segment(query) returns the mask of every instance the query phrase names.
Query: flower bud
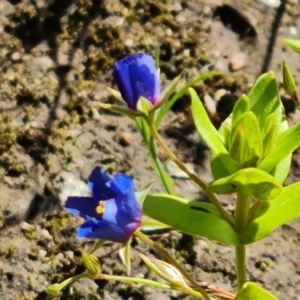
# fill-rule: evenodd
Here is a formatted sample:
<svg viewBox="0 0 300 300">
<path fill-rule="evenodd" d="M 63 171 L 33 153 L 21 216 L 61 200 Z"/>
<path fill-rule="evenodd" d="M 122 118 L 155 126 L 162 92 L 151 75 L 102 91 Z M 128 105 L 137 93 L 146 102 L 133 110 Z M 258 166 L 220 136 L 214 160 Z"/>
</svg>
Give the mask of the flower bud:
<svg viewBox="0 0 300 300">
<path fill-rule="evenodd" d="M 101 271 L 100 263 L 97 257 L 93 255 L 85 253 L 83 250 L 82 255 L 82 259 L 84 264 L 86 268 L 86 271 L 88 275 L 91 279 L 96 279 Z"/>
<path fill-rule="evenodd" d="M 185 280 L 180 271 L 170 264 L 152 257 L 146 256 L 142 254 L 140 254 L 141 259 L 142 259 L 151 270 L 167 282 L 174 286 L 178 287 L 182 287 L 186 285 L 186 284 Z"/>
<path fill-rule="evenodd" d="M 57 283 L 52 285 L 51 285 L 46 288 L 47 295 L 47 299 L 52 299 L 50 298 L 58 297 L 60 296 L 61 286 L 61 285 Z"/>
</svg>

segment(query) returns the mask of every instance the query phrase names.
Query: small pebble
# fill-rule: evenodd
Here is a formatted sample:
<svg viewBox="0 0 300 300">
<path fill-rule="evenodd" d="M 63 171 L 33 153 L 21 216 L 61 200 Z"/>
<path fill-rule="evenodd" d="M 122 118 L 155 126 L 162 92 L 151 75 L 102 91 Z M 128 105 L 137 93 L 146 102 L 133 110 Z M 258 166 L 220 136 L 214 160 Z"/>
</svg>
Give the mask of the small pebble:
<svg viewBox="0 0 300 300">
<path fill-rule="evenodd" d="M 66 257 L 67 257 L 72 260 L 74 259 L 74 252 L 69 250 L 70 251 L 66 251 L 65 253 Z"/>
<path fill-rule="evenodd" d="M 42 230 L 39 230 L 37 234 L 38 238 L 43 238 L 47 240 L 51 240 L 49 241 L 53 240 L 53 238 L 50 234 L 48 230 L 44 229 L 40 229 Z"/>
<path fill-rule="evenodd" d="M 169 28 L 165 30 L 167 31 L 165 32 L 167 36 L 172 36 L 173 35 L 173 31 Z"/>
<path fill-rule="evenodd" d="M 126 39 L 125 41 L 125 45 L 128 47 L 132 47 L 134 43 L 133 39 Z"/>
<path fill-rule="evenodd" d="M 64 257 L 63 253 L 61 253 L 57 254 L 54 258 L 54 260 L 60 261 L 64 259 Z"/>
<path fill-rule="evenodd" d="M 39 250 L 38 256 L 41 260 L 42 259 L 46 256 L 47 252 L 48 251 L 43 250 L 42 248 L 41 250 Z"/>
<path fill-rule="evenodd" d="M 223 96 L 227 93 L 228 93 L 228 91 L 224 89 L 220 89 L 216 91 L 214 95 L 214 98 L 217 103 L 221 98 Z"/>
<path fill-rule="evenodd" d="M 26 222 L 22 222 L 20 226 L 22 230 L 27 231 L 29 231 L 34 230 L 34 226 Z"/>
<path fill-rule="evenodd" d="M 244 53 L 240 52 L 241 53 L 237 53 L 232 56 L 229 63 L 229 67 L 231 71 L 236 71 L 242 68 L 246 65 L 246 55 Z"/>
<path fill-rule="evenodd" d="M 215 102 L 209 94 L 205 94 L 203 98 L 205 105 L 206 109 L 208 110 L 210 114 L 212 114 L 216 113 L 216 104 Z"/>
<path fill-rule="evenodd" d="M 298 30 L 297 27 L 293 26 L 290 26 L 289 29 L 289 34 L 295 36 L 298 34 Z"/>
<path fill-rule="evenodd" d="M 11 55 L 11 59 L 14 61 L 17 61 L 21 59 L 21 53 L 19 52 L 15 52 Z"/>
<path fill-rule="evenodd" d="M 187 57 L 191 56 L 190 55 L 190 49 L 186 49 L 183 51 L 183 55 Z"/>
<path fill-rule="evenodd" d="M 131 134 L 126 132 L 124 133 L 123 134 L 121 138 L 121 141 L 122 145 L 126 146 L 130 146 L 128 145 L 132 144 L 133 139 Z"/>
</svg>

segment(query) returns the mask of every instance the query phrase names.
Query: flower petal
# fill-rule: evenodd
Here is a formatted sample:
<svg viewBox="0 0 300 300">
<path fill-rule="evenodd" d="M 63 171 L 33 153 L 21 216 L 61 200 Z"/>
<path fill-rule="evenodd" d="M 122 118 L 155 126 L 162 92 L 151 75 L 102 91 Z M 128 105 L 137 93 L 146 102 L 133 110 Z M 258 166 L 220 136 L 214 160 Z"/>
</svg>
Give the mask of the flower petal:
<svg viewBox="0 0 300 300">
<path fill-rule="evenodd" d="M 116 204 L 118 208 L 118 214 L 121 214 L 127 218 L 128 220 L 140 222 L 142 215 L 140 206 L 136 198 L 135 193 L 135 189 L 132 177 L 124 174 L 117 174 L 113 177 L 113 181 L 111 184 L 111 188 L 115 190 L 119 195 L 121 194 L 122 196 L 116 196 Z"/>
<path fill-rule="evenodd" d="M 88 184 L 93 195 L 95 199 L 100 200 L 104 200 L 113 198 L 117 195 L 109 186 L 112 180 L 110 176 L 108 175 L 104 169 L 100 167 L 95 167 L 97 168 L 94 168 L 90 176 L 89 177 L 89 182 Z"/>
<path fill-rule="evenodd" d="M 77 236 L 80 238 L 98 239 L 109 240 L 115 242 L 124 242 L 129 239 L 137 228 L 138 228 L 139 224 L 133 224 L 126 226 L 122 228 L 115 224 L 110 223 L 102 220 L 98 222 L 95 220 L 89 220 L 81 225 L 77 230 Z"/>
<path fill-rule="evenodd" d="M 143 53 L 139 53 L 134 55 L 130 55 L 119 61 L 115 65 L 114 74 L 115 81 L 118 87 L 123 98 L 131 109 L 136 110 L 136 107 L 138 100 L 141 96 L 151 101 L 154 106 L 158 102 L 160 97 L 160 93 L 159 80 L 157 74 L 154 60 L 149 56 Z"/>
<path fill-rule="evenodd" d="M 96 207 L 99 205 L 99 201 L 92 197 L 86 197 L 70 196 L 72 197 L 68 197 L 67 201 L 65 203 L 64 207 L 71 213 L 75 215 L 77 215 L 85 219 L 87 219 L 98 216 L 97 215 L 96 211 Z"/>
</svg>

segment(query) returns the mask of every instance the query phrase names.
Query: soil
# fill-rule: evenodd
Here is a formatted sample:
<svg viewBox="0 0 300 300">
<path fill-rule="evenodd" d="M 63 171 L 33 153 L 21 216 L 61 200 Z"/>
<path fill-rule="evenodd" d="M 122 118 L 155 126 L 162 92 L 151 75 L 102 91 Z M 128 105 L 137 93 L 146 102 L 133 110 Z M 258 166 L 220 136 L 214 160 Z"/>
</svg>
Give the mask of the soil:
<svg viewBox="0 0 300 300">
<path fill-rule="evenodd" d="M 0 0 L 0 186 L 1 190 L 0 211 L 1 228 L 0 251 L 0 299 L 46 299 L 45 289 L 49 284 L 59 282 L 83 271 L 79 250 L 92 244 L 76 239 L 76 227 L 81 221 L 65 212 L 61 206 L 68 195 L 86 193 L 86 179 L 94 166 L 100 165 L 110 172 L 126 172 L 134 177 L 137 189 L 141 188 L 155 177 L 148 154 L 132 120 L 99 109 L 99 102 L 116 102 L 106 91 L 106 86 L 115 87 L 112 77 L 114 61 L 129 53 L 144 51 L 154 56 L 156 46 L 161 48 L 160 64 L 163 87 L 177 75 L 182 74 L 180 85 L 200 74 L 210 70 L 223 71 L 228 75 L 201 82 L 194 87 L 211 112 L 216 126 L 229 114 L 236 99 L 243 93 L 247 93 L 255 80 L 262 73 L 273 69 L 282 87 L 281 63 L 284 58 L 299 84 L 300 78 L 299 56 L 282 43 L 283 38 L 298 38 L 300 28 L 300 8 L 297 0 L 283 2 L 277 7 L 269 6 L 277 1 L 225 0 L 109 0 L 103 1 L 81 0 L 76 1 Z M 300 299 L 300 221 L 295 221 L 277 230 L 269 237 L 249 247 L 247 254 L 249 280 L 262 284 L 280 299 Z M 191 237 L 175 232 L 155 235 L 155 239 L 164 245 L 197 280 L 210 283 L 235 293 L 234 249 L 205 239 Z M 160 131 L 170 146 L 181 159 L 192 167 L 208 183 L 211 179 L 208 162 L 209 152 L 203 145 L 191 121 L 188 97 L 184 96 L 174 106 L 163 122 Z M 63 292 L 61 299 L 163 299 L 192 299 L 177 292 L 164 291 L 121 283 L 81 280 Z M 109 243 L 99 251 L 103 273 L 125 276 L 125 270 L 118 256 L 119 245 Z M 133 246 L 132 276 L 156 278 L 140 261 L 138 252 L 156 254 L 135 239 Z M 190 199 L 203 199 L 203 194 L 187 179 L 181 177 L 172 169 L 178 194 Z M 300 119 L 289 97 L 281 90 L 282 98 L 291 124 Z M 294 155 L 287 184 L 298 181 L 300 159 L 298 149 Z M 222 203 L 229 209 L 234 208 L 231 198 L 221 197 Z M 164 191 L 156 179 L 151 192 Z M 166 166 L 171 166 L 164 153 L 159 153 Z"/>
</svg>

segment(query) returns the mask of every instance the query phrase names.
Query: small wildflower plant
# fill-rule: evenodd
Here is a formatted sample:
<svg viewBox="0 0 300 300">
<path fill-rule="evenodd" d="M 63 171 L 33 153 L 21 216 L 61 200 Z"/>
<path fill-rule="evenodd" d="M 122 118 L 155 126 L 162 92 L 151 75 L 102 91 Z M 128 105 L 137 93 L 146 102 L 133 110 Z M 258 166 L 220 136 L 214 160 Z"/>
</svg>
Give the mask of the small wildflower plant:
<svg viewBox="0 0 300 300">
<path fill-rule="evenodd" d="M 85 219 L 76 232 L 79 238 L 95 239 L 95 244 L 88 254 L 83 251 L 82 258 L 87 271 L 58 284 L 54 284 L 47 289 L 49 298 L 57 296 L 64 287 L 84 277 L 94 279 L 115 280 L 127 283 L 137 283 L 168 290 L 173 289 L 200 299 L 272 300 L 277 298 L 258 284 L 248 281 L 246 253 L 247 245 L 254 243 L 269 235 L 277 228 L 300 217 L 300 181 L 284 187 L 283 183 L 289 172 L 292 152 L 300 146 L 300 122 L 290 127 L 287 121 L 278 91 L 278 84 L 272 72 L 261 75 L 247 95 L 242 95 L 235 105 L 231 114 L 222 124 L 218 130 L 214 127 L 201 101 L 192 86 L 197 82 L 220 73 L 214 72 L 199 76 L 186 84 L 183 88 L 175 92 L 180 77 L 175 78 L 165 90 L 160 91 L 159 71 L 151 57 L 141 52 L 130 55 L 115 63 L 114 78 L 119 91 L 108 88 L 112 95 L 125 102 L 125 105 L 114 106 L 109 104 L 101 104 L 102 108 L 114 111 L 134 119 L 151 157 L 154 168 L 166 191 L 164 194 L 150 194 L 151 183 L 141 191 L 136 191 L 131 177 L 125 174 L 116 174 L 111 178 L 102 167 L 95 167 L 88 180 L 91 193 L 90 197 L 77 197 L 70 195 L 65 204 L 66 211 Z M 196 282 L 186 270 L 166 251 L 140 230 L 169 228 L 197 237 L 204 237 L 223 244 L 235 247 L 237 288 L 234 294 L 209 284 Z M 211 151 L 210 162 L 213 178 L 212 182 L 206 183 L 195 173 L 189 170 L 168 147 L 158 131 L 161 122 L 175 101 L 187 92 L 191 98 L 191 111 L 196 129 Z M 177 197 L 175 186 L 158 157 L 157 147 L 161 147 L 169 158 L 208 196 L 210 203 Z M 161 255 L 161 260 L 140 253 L 141 260 L 164 282 L 130 277 L 130 243 L 133 236 L 146 243 Z M 121 244 L 120 255 L 129 276 L 118 276 L 103 274 L 97 257 L 92 254 L 107 240 Z M 283 63 L 283 80 L 287 92 L 299 107 L 295 82 L 287 65 Z M 218 199 L 219 194 L 234 195 L 235 201 L 235 210 L 233 215 L 223 207 Z M 287 44 L 300 53 L 300 42 L 293 40 L 286 40 Z"/>
</svg>

